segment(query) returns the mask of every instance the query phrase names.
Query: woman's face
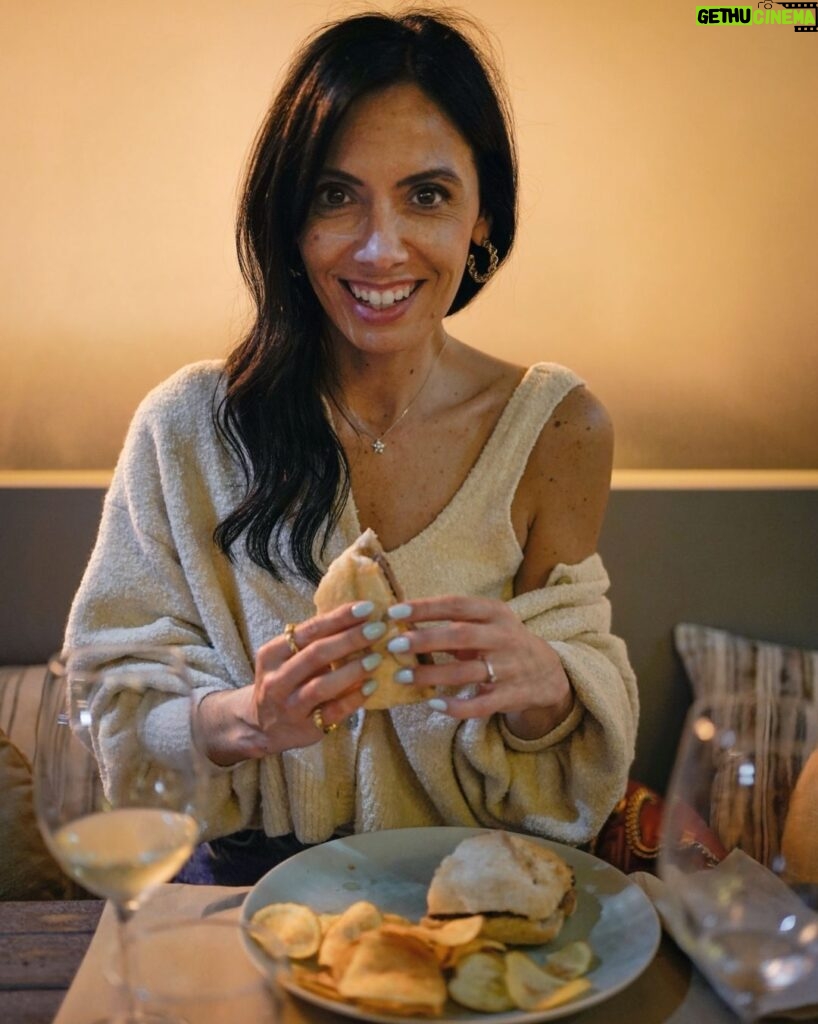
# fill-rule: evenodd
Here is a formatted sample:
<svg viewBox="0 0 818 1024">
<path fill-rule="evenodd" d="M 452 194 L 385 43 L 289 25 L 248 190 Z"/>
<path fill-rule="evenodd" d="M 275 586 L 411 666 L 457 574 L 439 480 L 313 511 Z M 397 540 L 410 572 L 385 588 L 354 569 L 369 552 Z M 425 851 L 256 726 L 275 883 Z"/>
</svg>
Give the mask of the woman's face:
<svg viewBox="0 0 818 1024">
<path fill-rule="evenodd" d="M 402 351 L 442 332 L 442 321 L 453 300 L 463 274 L 470 241 L 480 243 L 489 235 L 489 223 L 480 213 L 478 180 L 471 149 L 454 125 L 416 85 L 399 84 L 360 99 L 350 109 L 339 128 L 318 181 L 299 246 L 307 274 L 336 340 L 345 339 L 363 352 L 380 353 Z"/>
</svg>

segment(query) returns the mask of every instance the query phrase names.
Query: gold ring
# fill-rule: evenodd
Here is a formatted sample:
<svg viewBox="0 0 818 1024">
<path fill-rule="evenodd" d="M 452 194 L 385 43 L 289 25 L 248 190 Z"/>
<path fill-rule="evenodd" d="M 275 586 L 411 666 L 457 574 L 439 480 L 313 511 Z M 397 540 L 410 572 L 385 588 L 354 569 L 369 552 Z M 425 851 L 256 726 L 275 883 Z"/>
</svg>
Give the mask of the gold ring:
<svg viewBox="0 0 818 1024">
<path fill-rule="evenodd" d="M 487 671 L 487 679 L 482 685 L 485 687 L 493 687 L 498 682 L 498 678 L 491 662 L 486 656 L 481 657 Z"/>
<path fill-rule="evenodd" d="M 301 649 L 295 639 L 295 632 L 297 625 L 293 623 L 287 623 L 284 630 L 284 634 L 290 650 L 292 654 L 297 654 Z"/>
<path fill-rule="evenodd" d="M 323 709 L 321 705 L 318 705 L 313 711 L 311 716 L 314 724 L 320 731 L 327 735 L 335 731 L 338 727 L 337 723 L 329 724 L 325 724 L 323 717 Z"/>
</svg>

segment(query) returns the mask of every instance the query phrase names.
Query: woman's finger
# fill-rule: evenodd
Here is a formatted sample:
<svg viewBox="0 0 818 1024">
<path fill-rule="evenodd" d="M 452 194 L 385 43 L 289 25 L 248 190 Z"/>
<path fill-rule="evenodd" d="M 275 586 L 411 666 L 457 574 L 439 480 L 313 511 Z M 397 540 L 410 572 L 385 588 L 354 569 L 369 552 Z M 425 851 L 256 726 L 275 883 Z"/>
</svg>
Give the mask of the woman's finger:
<svg viewBox="0 0 818 1024">
<path fill-rule="evenodd" d="M 391 620 L 415 623 L 449 620 L 480 622 L 488 622 L 508 612 L 504 602 L 489 598 L 471 597 L 464 595 L 446 595 L 437 597 L 421 598 L 394 605 L 386 612 Z"/>
<path fill-rule="evenodd" d="M 323 671 L 333 663 L 344 661 L 357 652 L 365 649 L 386 632 L 386 625 L 377 620 L 361 622 L 361 615 L 354 610 L 356 606 L 349 605 L 343 610 L 297 624 L 289 624 L 282 633 L 259 649 L 256 660 L 256 674 L 258 678 L 286 667 L 292 689 L 310 676 Z M 371 602 L 360 602 L 358 607 L 371 607 Z"/>
<path fill-rule="evenodd" d="M 391 639 L 386 647 L 392 654 L 430 654 L 436 652 L 445 652 L 460 657 L 463 652 L 481 652 L 508 645 L 509 641 L 509 628 L 494 624 L 479 624 L 472 622 L 449 622 L 407 631 Z"/>
</svg>

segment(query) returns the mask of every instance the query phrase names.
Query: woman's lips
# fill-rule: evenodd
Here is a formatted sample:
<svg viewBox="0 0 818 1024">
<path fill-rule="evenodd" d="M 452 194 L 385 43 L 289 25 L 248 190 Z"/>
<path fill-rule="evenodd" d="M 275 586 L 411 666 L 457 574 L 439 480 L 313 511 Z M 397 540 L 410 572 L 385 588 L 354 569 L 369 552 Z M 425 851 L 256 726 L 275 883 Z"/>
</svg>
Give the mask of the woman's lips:
<svg viewBox="0 0 818 1024">
<path fill-rule="evenodd" d="M 403 315 L 421 286 L 423 281 L 402 282 L 389 285 L 376 285 L 344 280 L 342 282 L 353 302 L 358 315 L 369 322 L 389 322 Z"/>
</svg>

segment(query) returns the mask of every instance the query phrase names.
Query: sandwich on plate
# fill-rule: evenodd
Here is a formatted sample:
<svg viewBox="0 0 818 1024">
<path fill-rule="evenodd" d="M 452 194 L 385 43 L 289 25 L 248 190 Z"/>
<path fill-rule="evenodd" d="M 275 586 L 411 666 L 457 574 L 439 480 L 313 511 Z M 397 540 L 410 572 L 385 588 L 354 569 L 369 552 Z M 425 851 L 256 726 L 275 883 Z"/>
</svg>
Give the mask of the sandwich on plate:
<svg viewBox="0 0 818 1024">
<path fill-rule="evenodd" d="M 503 831 L 490 831 L 462 840 L 451 854 L 443 859 L 433 875 L 427 894 L 427 916 L 437 921 L 479 914 L 485 916 L 481 935 L 508 944 L 527 945 L 551 942 L 558 936 L 566 919 L 575 909 L 576 893 L 573 870 L 564 860 L 546 846 L 520 835 Z"/>
</svg>

